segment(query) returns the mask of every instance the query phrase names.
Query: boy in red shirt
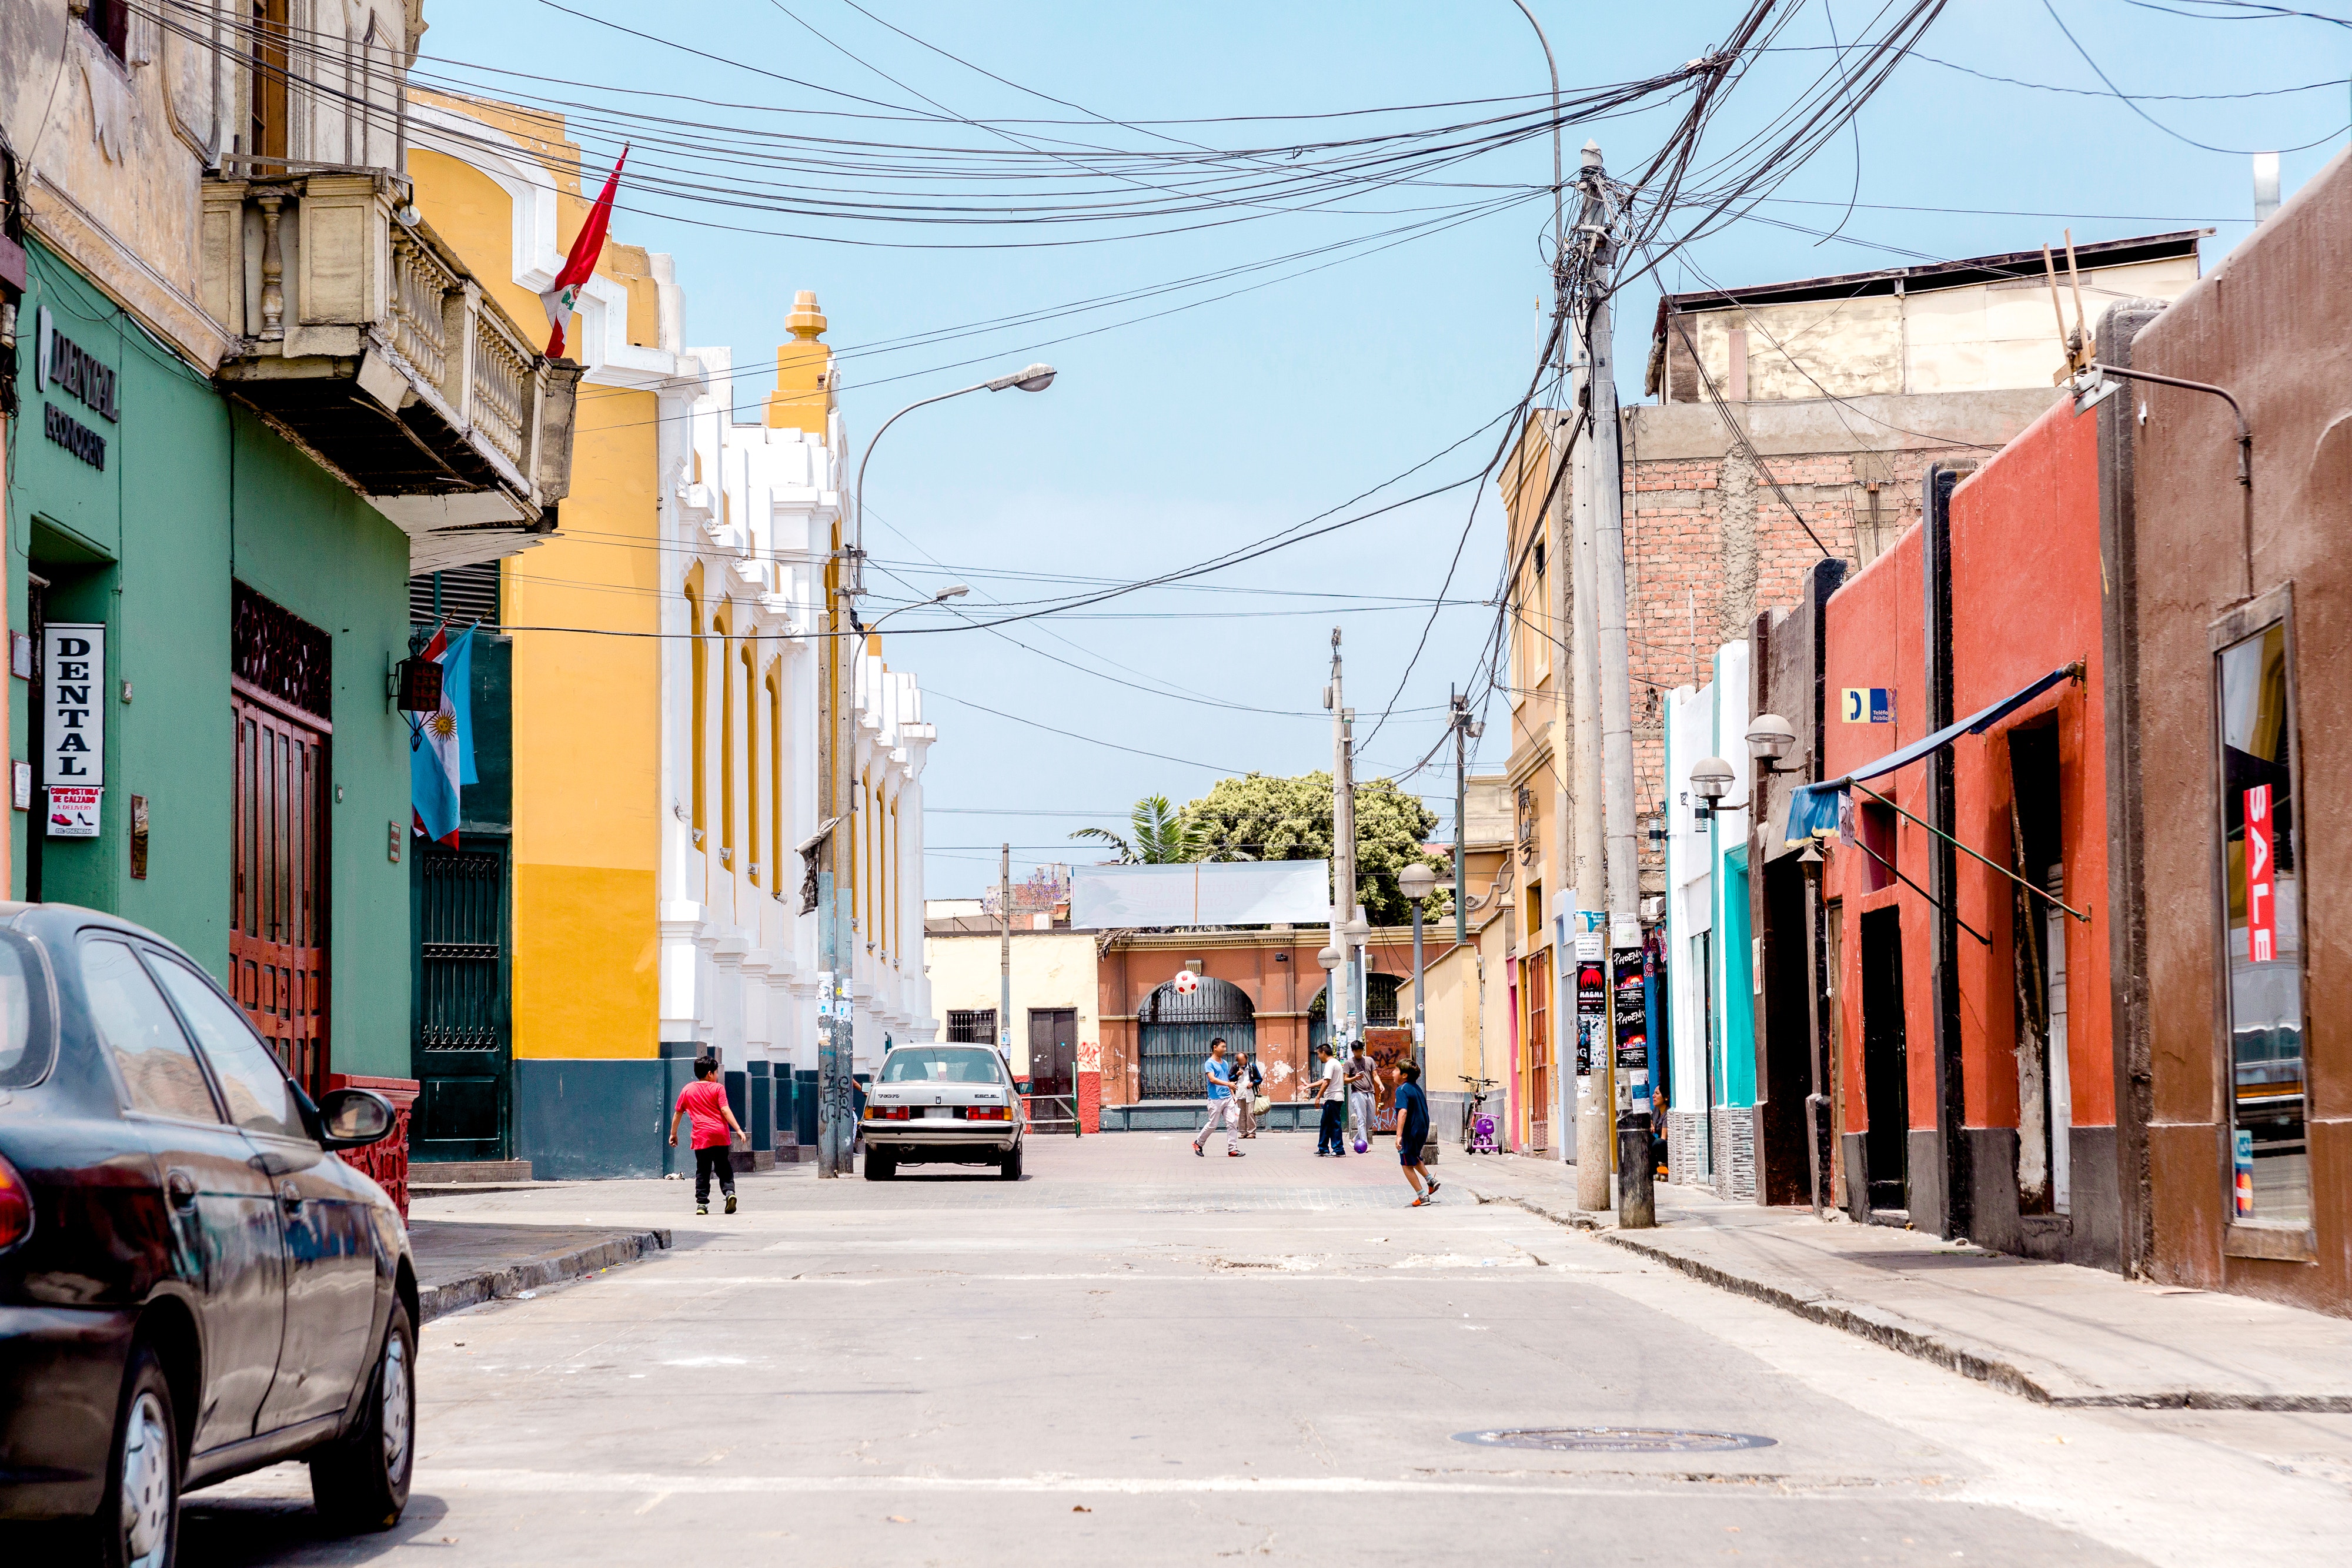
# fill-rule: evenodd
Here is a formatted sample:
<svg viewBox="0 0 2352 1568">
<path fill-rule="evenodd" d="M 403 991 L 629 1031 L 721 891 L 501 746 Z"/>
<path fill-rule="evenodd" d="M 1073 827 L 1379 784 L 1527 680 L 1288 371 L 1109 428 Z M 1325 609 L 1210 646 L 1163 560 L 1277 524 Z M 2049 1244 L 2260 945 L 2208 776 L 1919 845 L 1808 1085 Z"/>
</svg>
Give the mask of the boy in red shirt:
<svg viewBox="0 0 2352 1568">
<path fill-rule="evenodd" d="M 677 1146 L 679 1123 L 690 1117 L 696 1162 L 696 1199 L 698 1215 L 707 1215 L 711 1176 L 716 1172 L 725 1198 L 725 1212 L 736 1213 L 737 1201 L 731 1160 L 732 1140 L 744 1134 L 728 1103 L 722 1084 L 716 1080 L 719 1062 L 708 1055 L 695 1061 L 696 1082 L 680 1090 L 668 1137 L 669 1146 Z"/>
</svg>

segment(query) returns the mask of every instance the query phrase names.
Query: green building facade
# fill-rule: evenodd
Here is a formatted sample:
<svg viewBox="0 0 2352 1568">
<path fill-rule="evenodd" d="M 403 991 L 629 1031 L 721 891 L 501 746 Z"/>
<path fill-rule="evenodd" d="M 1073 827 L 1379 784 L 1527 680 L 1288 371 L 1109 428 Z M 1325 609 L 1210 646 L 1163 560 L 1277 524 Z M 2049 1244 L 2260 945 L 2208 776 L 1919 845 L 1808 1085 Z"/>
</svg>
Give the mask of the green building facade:
<svg viewBox="0 0 2352 1568">
<path fill-rule="evenodd" d="M 180 945 L 226 984 L 317 1092 L 328 1073 L 407 1077 L 411 1061 L 408 726 L 388 697 L 388 670 L 406 651 L 410 538 L 341 479 L 144 329 L 64 258 L 33 241 L 20 313 L 5 499 L 5 591 L 14 676 L 8 716 L 17 809 L 12 812 L 11 897 L 81 904 L 131 919 Z M 94 837 L 51 837 L 47 774 L 67 729 L 99 730 L 102 783 Z M 102 673 L 44 657 L 43 630 L 70 623 L 104 628 Z M 59 672 L 102 675 L 91 690 L 57 679 Z"/>
</svg>

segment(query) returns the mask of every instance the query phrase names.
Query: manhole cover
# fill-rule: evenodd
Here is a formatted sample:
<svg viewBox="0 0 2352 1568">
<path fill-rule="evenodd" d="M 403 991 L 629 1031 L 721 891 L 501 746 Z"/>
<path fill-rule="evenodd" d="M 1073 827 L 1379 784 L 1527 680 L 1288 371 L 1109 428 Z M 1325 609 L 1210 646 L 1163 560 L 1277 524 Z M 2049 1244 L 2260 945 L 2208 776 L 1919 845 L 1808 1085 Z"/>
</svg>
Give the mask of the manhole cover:
<svg viewBox="0 0 2352 1568">
<path fill-rule="evenodd" d="M 1733 1450 L 1775 1446 L 1776 1439 L 1754 1435 L 1681 1429 L 1593 1427 L 1590 1427 L 1518 1428 L 1456 1433 L 1455 1440 L 1475 1445 L 1564 1452 L 1698 1452 Z"/>
</svg>

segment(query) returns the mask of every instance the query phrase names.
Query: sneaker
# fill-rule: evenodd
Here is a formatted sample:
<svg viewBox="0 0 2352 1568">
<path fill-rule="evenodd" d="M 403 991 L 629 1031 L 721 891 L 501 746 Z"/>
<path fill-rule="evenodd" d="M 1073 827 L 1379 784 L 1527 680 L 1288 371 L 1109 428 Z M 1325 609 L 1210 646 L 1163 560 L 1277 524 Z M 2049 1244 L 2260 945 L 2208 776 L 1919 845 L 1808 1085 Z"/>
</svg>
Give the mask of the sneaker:
<svg viewBox="0 0 2352 1568">
<path fill-rule="evenodd" d="M 1244 1152 L 1235 1148 L 1227 1150 L 1227 1157 L 1246 1157 Z"/>
<path fill-rule="evenodd" d="M 1439 1184 L 1433 1179 L 1427 1187 L 1425 1197 L 1433 1199 L 1439 1189 Z M 732 1200 L 730 1199 L 730 1211 L 732 1212 Z"/>
<path fill-rule="evenodd" d="M 737 1211 L 737 1197 L 733 1194 L 726 1195 L 724 1208 L 726 1213 L 732 1214 Z"/>
<path fill-rule="evenodd" d="M 1194 1152 L 1197 1157 L 1205 1157 L 1203 1147 L 1197 1143 L 1194 1146 Z"/>
<path fill-rule="evenodd" d="M 707 1216 L 709 1211 L 707 1203 L 698 1205 L 696 1210 L 697 1216 Z"/>
<path fill-rule="evenodd" d="M 1409 1207 L 1423 1207 L 1428 1205 L 1428 1199 L 1424 1197 L 1417 1197 L 1410 1203 Z"/>
</svg>

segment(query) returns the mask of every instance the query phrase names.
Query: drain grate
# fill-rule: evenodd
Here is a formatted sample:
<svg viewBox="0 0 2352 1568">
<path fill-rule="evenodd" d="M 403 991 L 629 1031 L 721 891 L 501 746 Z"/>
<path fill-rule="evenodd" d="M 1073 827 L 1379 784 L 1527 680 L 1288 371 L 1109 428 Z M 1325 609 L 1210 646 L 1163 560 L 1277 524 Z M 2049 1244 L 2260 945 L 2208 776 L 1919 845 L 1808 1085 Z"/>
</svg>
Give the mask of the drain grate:
<svg viewBox="0 0 2352 1568">
<path fill-rule="evenodd" d="M 1455 1433 L 1455 1440 L 1474 1445 L 1562 1452 L 1678 1453 L 1734 1450 L 1775 1446 L 1775 1438 L 1746 1434 L 1665 1428 L 1592 1427 L 1586 1427 L 1517 1428 Z"/>
</svg>

